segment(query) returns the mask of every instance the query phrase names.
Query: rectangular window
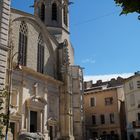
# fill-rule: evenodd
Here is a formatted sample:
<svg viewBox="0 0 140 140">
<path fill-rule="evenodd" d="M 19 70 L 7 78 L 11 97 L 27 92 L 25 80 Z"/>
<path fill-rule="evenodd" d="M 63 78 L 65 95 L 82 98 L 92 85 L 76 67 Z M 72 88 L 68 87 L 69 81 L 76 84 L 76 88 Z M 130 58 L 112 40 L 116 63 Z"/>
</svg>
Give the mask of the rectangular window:
<svg viewBox="0 0 140 140">
<path fill-rule="evenodd" d="M 105 105 L 109 105 L 113 104 L 113 97 L 107 97 L 109 98 L 105 98 Z"/>
<path fill-rule="evenodd" d="M 114 117 L 114 113 L 111 113 L 110 116 L 110 122 L 111 124 L 115 123 Z"/>
<path fill-rule="evenodd" d="M 92 115 L 92 124 L 95 125 L 96 123 L 96 116 L 94 115 Z"/>
<path fill-rule="evenodd" d="M 40 44 L 38 44 L 38 55 L 37 60 L 38 58 L 37 63 L 37 70 L 38 72 L 43 73 L 44 71 L 44 46 Z"/>
<path fill-rule="evenodd" d="M 137 114 L 138 120 L 139 124 L 140 122 L 140 113 Z"/>
<path fill-rule="evenodd" d="M 92 107 L 96 106 L 96 102 L 95 97 L 91 97 L 93 98 L 90 98 L 90 106 Z"/>
<path fill-rule="evenodd" d="M 101 124 L 105 124 L 105 116 L 103 115 L 100 116 L 101 122 Z"/>
<path fill-rule="evenodd" d="M 137 88 L 140 88 L 140 81 L 137 81 Z"/>
</svg>

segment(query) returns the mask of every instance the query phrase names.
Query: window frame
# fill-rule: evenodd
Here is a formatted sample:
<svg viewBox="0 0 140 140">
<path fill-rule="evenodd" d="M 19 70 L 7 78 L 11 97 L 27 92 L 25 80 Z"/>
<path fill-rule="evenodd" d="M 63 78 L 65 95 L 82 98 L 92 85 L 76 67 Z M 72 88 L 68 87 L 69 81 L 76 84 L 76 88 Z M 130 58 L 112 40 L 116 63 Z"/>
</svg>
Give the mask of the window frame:
<svg viewBox="0 0 140 140">
<path fill-rule="evenodd" d="M 55 3 L 52 3 L 52 17 L 51 17 L 53 21 L 57 21 L 58 16 L 57 13 L 58 15 L 57 3 L 53 2 Z"/>
<path fill-rule="evenodd" d="M 138 123 L 140 123 L 140 113 L 138 111 L 137 116 Z"/>
<path fill-rule="evenodd" d="M 45 4 L 43 3 L 41 3 L 40 10 L 40 18 L 44 23 L 45 19 Z"/>
<path fill-rule="evenodd" d="M 96 98 L 95 97 L 91 97 L 90 100 L 90 107 L 95 107 L 96 105 Z"/>
<path fill-rule="evenodd" d="M 18 53 L 18 64 L 25 66 L 26 66 L 27 62 L 27 50 L 28 36 L 28 29 L 27 25 L 23 20 L 20 25 L 19 32 L 19 38 Z"/>
<path fill-rule="evenodd" d="M 103 100 L 105 100 L 105 104 L 106 106 L 114 104 L 113 103 L 113 97 L 107 97 Z"/>
<path fill-rule="evenodd" d="M 37 54 L 37 72 L 44 73 L 44 60 L 45 54 L 44 49 L 45 51 L 43 39 L 41 35 L 42 34 L 39 34 L 38 41 L 38 47 L 37 51 L 38 49 Z"/>
<path fill-rule="evenodd" d="M 114 113 L 111 113 L 109 114 L 110 118 L 110 123 L 113 124 L 115 123 L 115 117 Z"/>
<path fill-rule="evenodd" d="M 103 114 L 101 114 L 100 117 L 101 124 L 105 124 L 105 115 Z"/>
<path fill-rule="evenodd" d="M 96 125 L 96 115 L 92 115 L 92 125 Z"/>
</svg>

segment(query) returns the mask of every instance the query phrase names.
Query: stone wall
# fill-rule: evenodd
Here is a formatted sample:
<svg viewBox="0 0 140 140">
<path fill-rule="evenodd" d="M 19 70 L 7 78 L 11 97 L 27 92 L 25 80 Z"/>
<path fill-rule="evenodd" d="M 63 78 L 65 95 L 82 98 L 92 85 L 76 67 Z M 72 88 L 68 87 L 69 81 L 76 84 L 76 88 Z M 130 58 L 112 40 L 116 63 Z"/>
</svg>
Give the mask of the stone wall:
<svg viewBox="0 0 140 140">
<path fill-rule="evenodd" d="M 43 38 L 44 46 L 44 73 L 45 75 L 49 75 L 53 77 L 54 77 L 55 73 L 55 68 L 56 62 L 54 59 L 56 54 L 55 53 L 53 55 L 52 52 L 51 53 L 50 48 L 54 49 L 53 52 L 55 52 L 56 47 L 55 44 L 49 44 L 47 40 L 48 39 L 43 36 L 46 36 L 42 33 L 41 26 L 40 28 L 37 24 L 37 19 L 34 19 L 35 20 L 34 23 L 31 19 L 33 19 L 34 16 L 27 13 L 18 10 L 12 9 L 11 10 L 11 17 L 12 25 L 11 30 L 12 28 L 14 39 L 13 37 L 14 47 L 13 52 L 14 54 L 18 52 L 19 38 L 19 31 L 21 22 L 24 20 L 26 24 L 28 29 L 27 48 L 27 56 L 26 65 L 27 67 L 32 69 L 35 71 L 37 71 L 37 60 L 38 38 L 40 34 Z M 16 62 L 17 62 L 18 54 L 14 57 L 13 61 Z M 24 19 L 16 20 L 20 17 L 24 17 Z M 27 20 L 27 18 L 31 18 L 30 19 L 30 20 Z"/>
<path fill-rule="evenodd" d="M 1 0 L 0 3 L 0 89 L 1 91 L 4 87 L 5 81 L 5 76 L 7 63 L 7 59 L 8 43 L 8 37 L 9 23 L 10 7 L 10 0 Z"/>
<path fill-rule="evenodd" d="M 84 135 L 83 118 L 84 117 L 83 110 L 83 71 L 81 67 L 79 66 L 70 66 L 70 70 L 72 78 L 72 99 L 73 105 L 72 103 L 73 111 L 73 129 L 75 140 L 82 140 L 84 139 Z"/>
</svg>

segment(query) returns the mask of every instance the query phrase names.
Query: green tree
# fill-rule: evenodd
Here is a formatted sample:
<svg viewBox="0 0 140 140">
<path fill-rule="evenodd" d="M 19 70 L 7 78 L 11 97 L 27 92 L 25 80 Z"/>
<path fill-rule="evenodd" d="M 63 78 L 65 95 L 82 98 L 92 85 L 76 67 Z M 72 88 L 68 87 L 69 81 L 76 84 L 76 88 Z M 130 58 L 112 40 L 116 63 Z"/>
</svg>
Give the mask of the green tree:
<svg viewBox="0 0 140 140">
<path fill-rule="evenodd" d="M 1 140 L 4 136 L 3 131 L 3 129 L 6 124 L 7 116 L 4 112 L 5 112 L 5 107 L 4 109 L 5 105 L 4 103 L 7 95 L 7 91 L 5 90 L 2 91 L 0 91 L 0 138 Z"/>
<path fill-rule="evenodd" d="M 135 12 L 140 14 L 140 0 L 114 0 L 116 4 L 122 8 L 122 12 L 119 14 L 126 14 Z"/>
</svg>

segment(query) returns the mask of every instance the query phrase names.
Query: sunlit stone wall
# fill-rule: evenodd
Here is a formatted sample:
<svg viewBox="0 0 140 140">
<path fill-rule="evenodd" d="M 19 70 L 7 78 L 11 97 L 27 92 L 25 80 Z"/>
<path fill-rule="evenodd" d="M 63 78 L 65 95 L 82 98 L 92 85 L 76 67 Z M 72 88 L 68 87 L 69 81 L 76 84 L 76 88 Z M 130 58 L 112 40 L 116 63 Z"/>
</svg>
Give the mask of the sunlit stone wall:
<svg viewBox="0 0 140 140">
<path fill-rule="evenodd" d="M 4 87 L 5 83 L 6 72 L 7 60 L 8 44 L 8 38 L 9 24 L 10 8 L 10 0 L 0 0 L 0 89 L 1 91 Z"/>
</svg>

